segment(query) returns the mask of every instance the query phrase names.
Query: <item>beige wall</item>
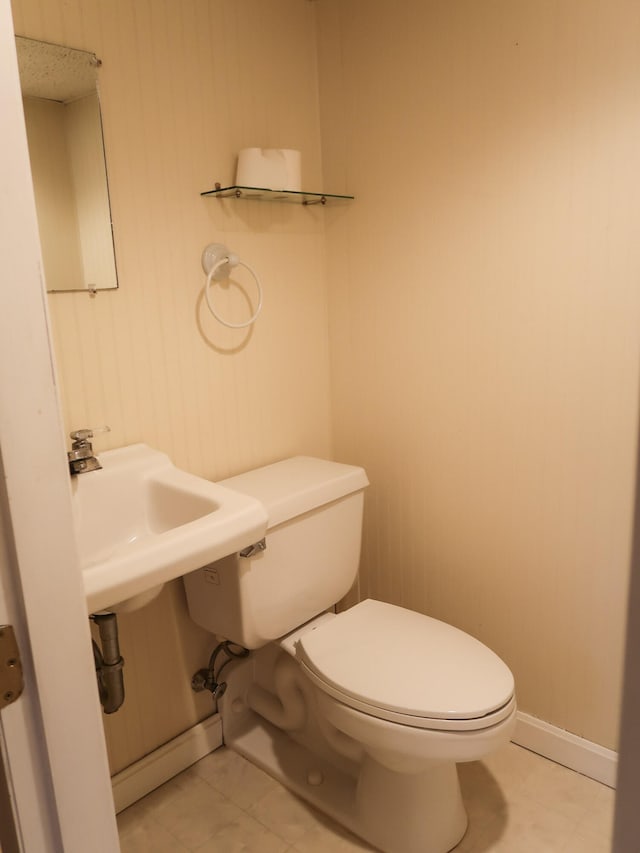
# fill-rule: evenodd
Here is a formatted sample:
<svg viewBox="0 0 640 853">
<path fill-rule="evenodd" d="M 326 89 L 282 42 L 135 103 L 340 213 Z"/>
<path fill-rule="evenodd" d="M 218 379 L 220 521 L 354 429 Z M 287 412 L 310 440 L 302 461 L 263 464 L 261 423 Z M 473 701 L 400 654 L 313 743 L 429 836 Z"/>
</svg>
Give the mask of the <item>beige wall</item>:
<svg viewBox="0 0 640 853">
<path fill-rule="evenodd" d="M 605 746 L 616 747 L 634 466 L 640 315 L 638 222 L 640 218 L 640 14 L 637 3 L 600 0 L 530 3 L 505 0 L 389 4 L 380 0 L 323 0 L 319 5 L 321 116 L 326 184 L 351 189 L 358 201 L 327 222 L 336 457 L 364 464 L 370 477 L 360 595 L 387 599 L 441 617 L 486 641 L 513 667 L 521 709 Z"/>
<path fill-rule="evenodd" d="M 322 209 L 202 199 L 199 193 L 234 177 L 236 152 L 246 146 L 291 147 L 303 150 L 303 180 L 311 188 L 321 187 L 314 7 L 300 0 L 154 0 L 150 3 L 122 0 L 15 0 L 13 7 L 17 34 L 95 51 L 102 60 L 100 83 L 120 288 L 93 298 L 83 294 L 53 294 L 50 301 L 67 429 L 110 424 L 112 432 L 96 441 L 97 450 L 143 441 L 168 453 L 178 466 L 213 479 L 295 453 L 330 454 L 326 287 L 323 278 L 323 213 Z M 122 650 L 125 657 L 128 698 L 122 710 L 106 721 L 112 769 L 118 770 L 211 712 L 211 697 L 190 693 L 190 675 L 207 662 L 213 639 L 188 620 L 181 583 L 175 583 L 149 608 L 120 618 Z M 249 334 L 222 329 L 202 305 L 201 250 L 211 241 L 226 242 L 261 273 L 265 306 L 259 321 Z M 239 272 L 237 279 L 252 297 L 252 281 Z"/>
</svg>

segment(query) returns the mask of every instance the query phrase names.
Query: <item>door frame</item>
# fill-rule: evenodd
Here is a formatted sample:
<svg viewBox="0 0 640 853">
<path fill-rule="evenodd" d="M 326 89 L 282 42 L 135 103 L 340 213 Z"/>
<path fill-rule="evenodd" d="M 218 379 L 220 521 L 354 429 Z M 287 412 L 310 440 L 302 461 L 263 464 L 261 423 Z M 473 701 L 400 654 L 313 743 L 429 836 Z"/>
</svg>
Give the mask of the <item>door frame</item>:
<svg viewBox="0 0 640 853">
<path fill-rule="evenodd" d="M 115 853 L 119 848 L 100 706 L 98 701 L 85 598 L 74 535 L 70 488 L 43 278 L 41 256 L 18 73 L 10 0 L 0 0 L 0 114 L 3 118 L 3 152 L 0 161 L 0 256 L 2 263 L 0 307 L 0 617 L 15 625 L 27 680 L 23 696 L 2 711 L 1 724 L 5 753 L 5 769 L 24 850 L 85 853 L 89 846 L 97 853 Z"/>
</svg>

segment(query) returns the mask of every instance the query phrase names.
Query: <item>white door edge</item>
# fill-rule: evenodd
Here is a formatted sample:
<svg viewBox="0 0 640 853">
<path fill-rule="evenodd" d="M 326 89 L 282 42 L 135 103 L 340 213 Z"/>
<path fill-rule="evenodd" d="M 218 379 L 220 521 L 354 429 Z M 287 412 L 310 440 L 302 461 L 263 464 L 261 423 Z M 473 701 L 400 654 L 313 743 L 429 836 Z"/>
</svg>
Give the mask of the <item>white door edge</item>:
<svg viewBox="0 0 640 853">
<path fill-rule="evenodd" d="M 29 682 L 22 698 L 2 711 L 2 730 L 7 749 L 7 764 L 20 826 L 27 852 L 57 850 L 67 853 L 115 853 L 119 848 L 82 583 L 74 540 L 69 482 L 51 346 L 37 226 L 21 100 L 10 3 L 4 0 L 0 4 L 0 113 L 3 118 L 3 154 L 0 160 L 0 256 L 2 260 L 2 286 L 0 290 L 0 451 L 3 474 L 0 501 L 4 506 L 4 533 L 0 532 L 0 614 L 16 622 Z M 26 834 L 39 829 L 45 841 L 27 843 Z M 14 601 L 6 600 L 10 589 Z"/>
</svg>

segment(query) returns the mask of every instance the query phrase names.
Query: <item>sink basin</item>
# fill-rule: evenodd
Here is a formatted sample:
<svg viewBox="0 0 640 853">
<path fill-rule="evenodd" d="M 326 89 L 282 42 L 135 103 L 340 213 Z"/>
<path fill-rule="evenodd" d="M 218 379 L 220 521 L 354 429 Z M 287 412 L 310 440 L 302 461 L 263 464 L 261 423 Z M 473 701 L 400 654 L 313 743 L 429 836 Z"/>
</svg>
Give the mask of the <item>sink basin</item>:
<svg viewBox="0 0 640 853">
<path fill-rule="evenodd" d="M 241 549 L 265 536 L 267 520 L 266 510 L 257 500 L 177 469 L 166 455 L 141 443 L 99 454 L 102 469 L 72 477 L 72 498 L 77 541 L 89 614 L 105 609 L 120 612 L 143 606 L 160 592 L 164 583 Z"/>
</svg>

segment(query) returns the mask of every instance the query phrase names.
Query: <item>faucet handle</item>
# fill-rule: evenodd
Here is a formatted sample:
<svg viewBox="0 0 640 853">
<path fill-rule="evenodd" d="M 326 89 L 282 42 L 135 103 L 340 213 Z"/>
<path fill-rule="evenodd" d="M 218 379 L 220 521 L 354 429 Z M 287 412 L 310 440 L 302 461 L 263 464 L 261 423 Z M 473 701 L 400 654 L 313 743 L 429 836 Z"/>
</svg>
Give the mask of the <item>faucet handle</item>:
<svg viewBox="0 0 640 853">
<path fill-rule="evenodd" d="M 73 431 L 69 435 L 73 442 L 83 442 L 92 438 L 96 435 L 111 431 L 109 425 L 96 428 L 85 428 Z"/>
<path fill-rule="evenodd" d="M 90 440 L 97 434 L 110 431 L 110 427 L 105 426 L 97 428 L 75 430 L 70 433 L 70 437 L 72 441 L 71 449 L 67 454 L 70 472 L 73 475 L 90 471 L 101 469 L 102 466 L 97 458 L 93 454 L 93 449 Z"/>
</svg>

